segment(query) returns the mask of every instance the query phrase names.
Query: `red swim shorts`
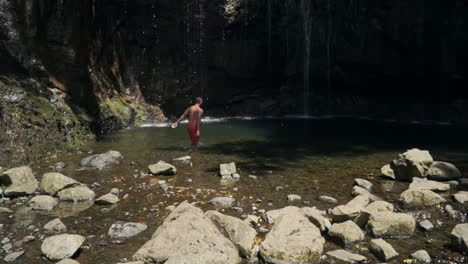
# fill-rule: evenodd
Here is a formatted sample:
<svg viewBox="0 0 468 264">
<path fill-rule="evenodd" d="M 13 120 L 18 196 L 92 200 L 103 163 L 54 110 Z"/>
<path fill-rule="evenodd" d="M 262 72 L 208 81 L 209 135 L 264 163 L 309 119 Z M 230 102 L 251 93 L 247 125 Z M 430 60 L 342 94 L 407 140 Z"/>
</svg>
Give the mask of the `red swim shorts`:
<svg viewBox="0 0 468 264">
<path fill-rule="evenodd" d="M 197 146 L 199 142 L 199 137 L 197 135 L 198 127 L 194 125 L 188 125 L 187 128 L 187 130 L 191 140 L 193 146 Z"/>
</svg>

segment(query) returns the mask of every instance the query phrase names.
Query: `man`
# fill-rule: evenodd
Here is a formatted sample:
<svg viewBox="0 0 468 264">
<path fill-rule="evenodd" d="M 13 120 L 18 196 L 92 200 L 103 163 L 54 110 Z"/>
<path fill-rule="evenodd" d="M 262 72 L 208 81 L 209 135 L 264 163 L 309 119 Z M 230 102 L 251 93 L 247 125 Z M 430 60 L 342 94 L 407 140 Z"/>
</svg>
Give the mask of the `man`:
<svg viewBox="0 0 468 264">
<path fill-rule="evenodd" d="M 192 144 L 192 150 L 196 150 L 199 142 L 200 132 L 201 118 L 204 112 L 204 110 L 200 107 L 203 102 L 202 98 L 198 97 L 195 99 L 196 103 L 185 110 L 185 111 L 177 121 L 177 122 L 172 125 L 172 128 L 177 128 L 180 122 L 188 116 L 189 120 L 187 128 Z"/>
</svg>

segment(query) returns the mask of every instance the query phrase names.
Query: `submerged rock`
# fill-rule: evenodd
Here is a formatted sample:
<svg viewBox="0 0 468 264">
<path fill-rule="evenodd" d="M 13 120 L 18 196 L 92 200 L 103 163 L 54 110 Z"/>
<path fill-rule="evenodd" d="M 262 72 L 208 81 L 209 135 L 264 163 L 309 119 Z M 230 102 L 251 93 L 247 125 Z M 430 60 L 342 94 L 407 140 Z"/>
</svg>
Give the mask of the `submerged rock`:
<svg viewBox="0 0 468 264">
<path fill-rule="evenodd" d="M 235 200 L 234 198 L 228 197 L 215 197 L 208 202 L 213 205 L 217 208 L 228 208 L 232 206 L 234 204 Z"/>
<path fill-rule="evenodd" d="M 445 181 L 456 180 L 460 178 L 462 176 L 460 171 L 452 164 L 445 162 L 437 161 L 432 163 L 425 175 L 428 179 L 440 181 Z"/>
<path fill-rule="evenodd" d="M 63 234 L 59 235 L 46 238 L 42 244 L 41 249 L 42 252 L 48 259 L 57 261 L 65 259 L 70 258 L 75 254 L 84 242 L 85 238 L 79 235 Z"/>
<path fill-rule="evenodd" d="M 410 189 L 403 192 L 400 196 L 400 200 L 402 203 L 403 207 L 408 208 L 415 208 L 428 207 L 436 205 L 445 202 L 445 199 L 436 193 L 429 190 L 418 190 Z"/>
<path fill-rule="evenodd" d="M 434 226 L 430 221 L 426 219 L 426 220 L 419 221 L 418 224 L 418 225 L 422 230 L 427 232 L 432 230 L 434 227 Z"/>
<path fill-rule="evenodd" d="M 139 234 L 147 229 L 147 225 L 140 223 L 126 222 L 118 221 L 111 226 L 108 232 L 108 236 L 114 244 L 115 243 L 121 243 L 126 240 Z"/>
<path fill-rule="evenodd" d="M 464 223 L 466 224 L 459 224 L 455 226 L 451 233 L 451 239 L 453 247 L 461 251 L 461 252 L 468 253 L 468 224 Z"/>
<path fill-rule="evenodd" d="M 343 223 L 336 223 L 332 225 L 329 231 L 329 235 L 334 238 L 338 239 L 340 243 L 345 244 L 345 245 L 357 242 L 363 240 L 365 236 L 364 235 L 363 231 L 354 222 L 350 220 L 347 221 Z"/>
<path fill-rule="evenodd" d="M 43 178 L 40 184 L 40 190 L 43 192 L 53 196 L 54 195 L 58 192 L 64 189 L 75 186 L 80 184 L 79 182 L 62 174 L 58 173 L 47 173 L 45 174 L 44 174 Z"/>
<path fill-rule="evenodd" d="M 119 164 L 121 159 L 123 159 L 123 157 L 120 152 L 111 150 L 107 152 L 100 154 L 96 154 L 88 157 L 81 160 L 81 165 L 85 167 L 92 167 L 101 169 L 107 166 L 115 164 Z"/>
<path fill-rule="evenodd" d="M 420 150 L 415 148 L 407 151 L 399 155 L 396 159 L 391 162 L 391 169 L 394 171 L 396 179 L 402 181 L 410 181 L 413 177 L 417 177 L 421 178 L 424 177 L 425 173 L 433 162 L 433 159 L 428 150 Z"/>
<path fill-rule="evenodd" d="M 59 218 L 57 218 L 47 223 L 44 227 L 45 230 L 52 232 L 64 232 L 68 229 L 67 228 Z"/>
<path fill-rule="evenodd" d="M 82 201 L 90 201 L 94 199 L 95 198 L 95 194 L 92 190 L 85 186 L 76 186 L 78 187 L 74 187 L 66 189 L 61 191 L 57 194 L 60 200 L 65 201 L 81 202 Z"/>
<path fill-rule="evenodd" d="M 387 164 L 381 168 L 381 175 L 382 177 L 391 179 L 395 180 L 396 179 L 395 176 L 393 169 L 392 169 L 390 164 Z"/>
<path fill-rule="evenodd" d="M 420 263 L 430 263 L 432 260 L 428 252 L 424 250 L 420 250 L 411 254 L 411 256 L 412 258 Z"/>
<path fill-rule="evenodd" d="M 80 264 L 78 261 L 70 259 L 65 259 L 63 260 L 56 263 L 57 264 Z"/>
<path fill-rule="evenodd" d="M 209 211 L 204 214 L 215 223 L 221 230 L 221 232 L 227 234 L 229 238 L 239 250 L 240 254 L 244 257 L 248 257 L 252 253 L 252 249 L 257 233 L 248 223 L 234 217 L 224 215 L 216 211 Z"/>
<path fill-rule="evenodd" d="M 109 193 L 108 193 L 96 199 L 95 202 L 96 204 L 105 205 L 109 205 L 118 203 L 121 200 L 115 194 Z"/>
<path fill-rule="evenodd" d="M 22 251 L 14 252 L 9 254 L 5 256 L 3 260 L 4 260 L 4 262 L 8 263 L 16 261 L 16 260 L 22 256 L 25 252 L 23 249 Z"/>
<path fill-rule="evenodd" d="M 133 260 L 148 263 L 180 264 L 185 263 L 211 263 L 238 264 L 240 261 L 238 251 L 234 244 L 221 233 L 212 221 L 205 216 L 202 211 L 186 202 L 178 206 L 176 210 L 169 215 L 161 226 L 156 230 L 151 239 L 144 244 L 133 256 Z"/>
<path fill-rule="evenodd" d="M 369 247 L 370 251 L 378 258 L 383 261 L 388 261 L 398 256 L 399 255 L 389 243 L 382 239 L 374 239 L 370 241 Z"/>
<path fill-rule="evenodd" d="M 44 195 L 39 195 L 41 196 L 36 196 L 31 199 L 28 203 L 28 204 L 32 209 L 37 210 L 52 210 L 56 205 L 57 207 L 58 202 L 56 199 L 50 196 Z"/>
<path fill-rule="evenodd" d="M 13 211 L 9 209 L 4 207 L 0 207 L 0 213 L 15 213 Z"/>
<path fill-rule="evenodd" d="M 378 212 L 370 215 L 368 223 L 369 228 L 375 236 L 398 237 L 409 237 L 413 235 L 415 228 L 416 224 L 415 220 L 411 215 L 402 213 L 386 212 Z"/>
<path fill-rule="evenodd" d="M 236 164 L 233 162 L 225 164 L 220 164 L 220 173 L 219 171 L 220 176 L 230 176 L 237 173 Z"/>
<path fill-rule="evenodd" d="M 288 201 L 293 202 L 291 201 L 301 200 L 302 198 L 301 196 L 294 194 L 289 194 L 287 197 Z"/>
<path fill-rule="evenodd" d="M 272 230 L 267 235 L 260 247 L 260 255 L 268 263 L 319 263 L 322 254 L 325 241 L 322 237 L 318 228 L 313 224 L 298 210 L 295 211 L 291 210 L 286 214 L 282 214 L 274 221 L 275 223 Z"/>
<path fill-rule="evenodd" d="M 363 179 L 359 178 L 355 178 L 354 181 L 355 184 L 367 190 L 371 190 L 371 189 L 373 185 L 370 181 Z"/>
<path fill-rule="evenodd" d="M 352 253 L 345 250 L 339 249 L 338 250 L 330 251 L 326 253 L 326 256 L 335 260 L 341 261 L 347 263 L 356 263 L 363 262 L 367 260 L 367 258 L 361 255 Z"/>
<path fill-rule="evenodd" d="M 164 175 L 171 176 L 176 174 L 178 172 L 177 171 L 176 167 L 170 164 L 163 161 L 159 161 L 158 163 L 151 165 L 148 166 L 150 173 L 156 175 Z"/>
<path fill-rule="evenodd" d="M 411 183 L 409 187 L 409 189 L 417 190 L 421 190 L 442 191 L 447 191 L 451 189 L 451 188 L 450 184 L 442 183 L 435 181 L 419 178 L 413 178 Z"/>
<path fill-rule="evenodd" d="M 30 167 L 24 166 L 22 167 L 14 168 L 4 172 L 3 173 L 0 178 L 0 183 L 3 190 L 3 194 L 7 196 L 28 195 L 35 193 L 38 188 L 39 184 L 34 175 Z"/>
</svg>

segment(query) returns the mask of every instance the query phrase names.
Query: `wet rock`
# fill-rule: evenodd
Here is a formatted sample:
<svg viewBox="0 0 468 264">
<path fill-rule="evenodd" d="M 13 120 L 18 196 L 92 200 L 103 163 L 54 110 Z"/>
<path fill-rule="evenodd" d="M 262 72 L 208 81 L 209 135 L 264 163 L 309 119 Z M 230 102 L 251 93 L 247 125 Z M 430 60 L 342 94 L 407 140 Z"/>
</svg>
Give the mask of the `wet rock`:
<svg viewBox="0 0 468 264">
<path fill-rule="evenodd" d="M 105 153 L 93 155 L 88 157 L 81 160 L 81 165 L 85 167 L 92 167 L 96 168 L 101 169 L 107 166 L 115 164 L 119 164 L 121 159 L 123 159 L 123 157 L 120 152 L 111 150 Z"/>
<path fill-rule="evenodd" d="M 59 162 L 57 163 L 49 168 L 51 168 L 51 169 L 59 172 L 63 170 L 66 166 L 67 165 L 63 162 Z"/>
<path fill-rule="evenodd" d="M 86 210 L 93 206 L 94 202 L 92 201 L 83 201 L 81 202 L 74 203 L 64 202 L 60 202 L 54 211 L 57 217 L 64 218 L 77 215 L 77 214 Z"/>
<path fill-rule="evenodd" d="M 67 228 L 59 218 L 57 218 L 47 223 L 44 227 L 45 230 L 51 232 L 56 232 L 61 233 L 59 232 L 64 232 L 68 229 Z"/>
<path fill-rule="evenodd" d="M 301 196 L 294 194 L 289 194 L 287 197 L 288 201 L 290 202 L 298 200 L 301 200 L 302 199 Z"/>
<path fill-rule="evenodd" d="M 363 262 L 367 260 L 367 258 L 361 255 L 352 253 L 345 250 L 339 249 L 338 250 L 330 251 L 326 253 L 326 256 L 332 259 L 340 261 L 347 263 L 356 263 Z"/>
<path fill-rule="evenodd" d="M 368 213 L 370 214 L 378 212 L 393 212 L 394 208 L 393 204 L 390 203 L 385 201 L 376 201 L 366 206 L 364 210 Z"/>
<path fill-rule="evenodd" d="M 33 236 L 26 236 L 22 239 L 23 243 L 27 243 L 31 242 L 35 240 L 35 237 Z"/>
<path fill-rule="evenodd" d="M 48 259 L 57 261 L 65 259 L 70 258 L 75 254 L 84 242 L 85 238 L 79 235 L 63 234 L 59 235 L 46 238 L 42 244 L 41 249 L 42 252 Z"/>
<path fill-rule="evenodd" d="M 413 235 L 416 224 L 415 219 L 411 215 L 402 213 L 384 212 L 378 212 L 370 215 L 368 223 L 369 228 L 375 236 L 396 237 L 409 237 Z"/>
<path fill-rule="evenodd" d="M 354 221 L 356 223 L 361 226 L 365 224 L 362 219 L 363 215 L 362 211 L 369 203 L 369 197 L 364 195 L 359 195 L 350 201 L 345 205 L 340 205 L 332 209 L 331 213 L 332 217 L 335 222 L 344 222 L 350 220 Z M 366 221 L 368 216 L 366 212 L 365 219 Z"/>
<path fill-rule="evenodd" d="M 0 207 L 0 213 L 15 213 L 13 211 L 9 209 L 4 207 Z"/>
<path fill-rule="evenodd" d="M 121 243 L 126 240 L 139 234 L 147 229 L 147 225 L 141 223 L 125 222 L 118 221 L 111 226 L 108 232 L 108 236 L 114 244 L 115 243 Z"/>
<path fill-rule="evenodd" d="M 119 196 L 120 192 L 118 188 L 112 188 L 110 192 L 110 194 L 112 194 L 116 196 Z"/>
<path fill-rule="evenodd" d="M 445 208 L 446 212 L 448 213 L 451 218 L 455 219 L 459 217 L 460 215 L 460 213 L 454 209 L 451 205 L 446 205 Z"/>
<path fill-rule="evenodd" d="M 365 189 L 359 186 L 354 186 L 353 189 L 352 194 L 355 196 L 363 195 L 369 197 L 369 200 L 372 202 L 376 201 L 380 201 L 383 199 L 371 193 Z"/>
<path fill-rule="evenodd" d="M 60 200 L 65 201 L 81 202 L 82 201 L 90 201 L 94 199 L 95 198 L 95 194 L 92 190 L 85 186 L 76 186 L 78 187 L 74 187 L 66 189 L 61 191 L 57 194 Z"/>
<path fill-rule="evenodd" d="M 404 208 L 417 208 L 428 207 L 436 205 L 445 202 L 445 199 L 436 193 L 429 190 L 418 190 L 410 189 L 403 192 L 400 196 L 400 200 Z"/>
<path fill-rule="evenodd" d="M 65 259 L 63 260 L 56 263 L 57 264 L 80 264 L 78 261 L 70 259 Z"/>
<path fill-rule="evenodd" d="M 457 180 L 458 179 L 462 176 L 460 171 L 452 164 L 446 162 L 436 161 L 435 163 L 434 161 L 425 174 L 425 177 L 432 180 L 443 181 Z"/>
<path fill-rule="evenodd" d="M 248 177 L 252 179 L 256 180 L 258 177 L 254 175 L 249 175 Z"/>
<path fill-rule="evenodd" d="M 172 212 L 176 210 L 176 207 L 173 205 L 169 205 L 171 206 L 168 206 L 164 209 L 166 210 Z"/>
<path fill-rule="evenodd" d="M 457 201 L 459 203 L 464 203 L 468 201 L 468 192 L 466 191 L 461 191 L 457 192 L 458 193 L 452 195 L 455 201 Z"/>
<path fill-rule="evenodd" d="M 364 235 L 363 231 L 352 221 L 350 220 L 343 223 L 339 223 L 335 224 L 332 225 L 329 231 L 329 235 L 334 238 L 338 240 L 339 240 L 339 242 L 346 245 L 349 244 L 360 241 L 364 239 Z"/>
<path fill-rule="evenodd" d="M 240 255 L 244 257 L 248 257 L 252 253 L 252 249 L 257 233 L 249 224 L 237 218 L 225 215 L 222 214 L 216 211 L 209 211 L 204 214 L 210 219 L 220 228 L 221 232 L 227 234 L 229 238 L 235 246 L 239 249 Z"/>
<path fill-rule="evenodd" d="M 468 178 L 461 178 L 460 180 L 459 178 L 459 182 L 462 186 L 467 187 L 468 187 Z"/>
<path fill-rule="evenodd" d="M 15 261 L 22 256 L 25 252 L 26 251 L 17 251 L 19 252 L 14 252 L 9 254 L 3 259 L 5 263 L 10 263 Z"/>
<path fill-rule="evenodd" d="M 381 168 L 381 176 L 385 178 L 393 179 L 394 180 L 396 179 L 395 176 L 393 169 L 392 169 L 390 164 L 387 164 Z"/>
<path fill-rule="evenodd" d="M 399 255 L 389 243 L 382 239 L 374 239 L 370 241 L 369 247 L 370 251 L 379 259 L 383 261 L 388 261 L 398 256 Z"/>
<path fill-rule="evenodd" d="M 451 188 L 450 184 L 442 183 L 435 181 L 419 178 L 413 178 L 411 183 L 409 187 L 409 189 L 417 190 L 421 190 L 442 191 L 447 191 L 451 189 Z"/>
<path fill-rule="evenodd" d="M 7 243 L 3 245 L 2 248 L 5 252 L 8 252 L 13 248 L 12 243 Z"/>
<path fill-rule="evenodd" d="M 173 159 L 173 161 L 182 162 L 189 162 L 191 160 L 191 156 L 183 156 L 185 157 L 181 157 Z"/>
<path fill-rule="evenodd" d="M 371 189 L 373 185 L 370 181 L 363 179 L 359 178 L 355 178 L 354 183 L 359 186 L 367 190 L 370 190 Z"/>
<path fill-rule="evenodd" d="M 57 206 L 58 202 L 56 199 L 50 196 L 44 195 L 39 195 L 41 196 L 36 196 L 31 199 L 28 203 L 28 204 L 32 209 L 37 210 L 46 210 L 50 211 L 51 210 L 55 207 Z"/>
<path fill-rule="evenodd" d="M 428 252 L 424 250 L 420 250 L 411 254 L 412 259 L 416 260 L 419 263 L 430 263 L 432 260 Z"/>
<path fill-rule="evenodd" d="M 120 200 L 115 194 L 109 193 L 100 197 L 95 200 L 95 203 L 101 205 L 109 205 L 118 203 Z"/>
<path fill-rule="evenodd" d="M 150 172 L 154 175 L 164 175 L 171 176 L 176 174 L 178 172 L 177 171 L 176 167 L 170 164 L 163 161 L 159 161 L 158 163 L 148 166 Z"/>
<path fill-rule="evenodd" d="M 220 164 L 220 170 L 219 175 L 223 177 L 224 176 L 229 176 L 237 173 L 236 164 L 233 162 L 225 164 Z"/>
<path fill-rule="evenodd" d="M 161 263 L 170 264 L 193 263 L 212 263 L 235 264 L 240 262 L 238 251 L 234 244 L 221 233 L 212 221 L 207 218 L 200 209 L 199 209 L 185 202 L 178 206 L 176 210 L 169 215 L 161 226 L 156 231 L 153 235 L 151 240 L 145 243 L 133 256 L 133 260 L 148 263 Z"/>
<path fill-rule="evenodd" d="M 322 237 L 318 228 L 308 220 L 300 210 L 294 210 L 288 209 L 288 213 L 283 213 L 274 220 L 275 223 L 272 229 L 267 235 L 260 247 L 260 256 L 268 263 L 318 263 L 322 254 L 325 241 Z"/>
<path fill-rule="evenodd" d="M 99 183 L 95 182 L 91 184 L 90 187 L 94 189 L 101 187 L 101 185 Z"/>
<path fill-rule="evenodd" d="M 457 249 L 461 251 L 461 252 L 468 253 L 468 224 L 466 223 L 464 224 L 459 224 L 455 226 L 451 233 L 451 236 L 452 246 Z"/>
<path fill-rule="evenodd" d="M 209 202 L 217 208 L 221 209 L 222 208 L 228 208 L 232 206 L 234 204 L 235 200 L 234 198 L 228 197 L 216 197 L 212 199 Z"/>
<path fill-rule="evenodd" d="M 275 191 L 279 192 L 280 191 L 284 189 L 284 187 L 282 186 L 277 186 L 276 188 L 275 186 Z"/>
<path fill-rule="evenodd" d="M 67 188 L 75 186 L 80 184 L 79 182 L 62 174 L 58 173 L 47 173 L 45 174 L 44 174 L 43 178 L 40 184 L 40 190 L 43 192 L 53 196 L 54 195 L 60 191 Z"/>
<path fill-rule="evenodd" d="M 35 193 L 37 189 L 39 184 L 34 175 L 30 167 L 24 166 L 22 167 L 14 168 L 4 172 L 0 178 L 0 183 L 3 190 L 3 194 L 7 196 L 29 195 Z"/>
<path fill-rule="evenodd" d="M 423 220 L 418 222 L 418 226 L 423 230 L 427 232 L 432 230 L 434 227 L 434 226 L 430 221 L 426 219 L 427 220 Z"/>
<path fill-rule="evenodd" d="M 320 196 L 318 199 L 323 202 L 326 203 L 332 204 L 336 204 L 337 202 L 338 201 L 334 198 L 329 196 Z"/>
<path fill-rule="evenodd" d="M 394 171 L 396 179 L 402 181 L 410 181 L 413 177 L 417 177 L 421 178 L 424 177 L 425 173 L 433 162 L 433 159 L 428 150 L 411 149 L 402 154 L 400 154 L 396 159 L 391 162 L 391 169 Z"/>
<path fill-rule="evenodd" d="M 322 231 L 325 231 L 325 219 L 319 210 L 309 207 L 300 208 L 292 206 L 290 206 L 280 209 L 267 211 L 266 214 L 267 220 L 269 224 L 274 224 L 281 216 L 286 215 L 300 215 L 306 217 L 308 220 Z"/>
</svg>

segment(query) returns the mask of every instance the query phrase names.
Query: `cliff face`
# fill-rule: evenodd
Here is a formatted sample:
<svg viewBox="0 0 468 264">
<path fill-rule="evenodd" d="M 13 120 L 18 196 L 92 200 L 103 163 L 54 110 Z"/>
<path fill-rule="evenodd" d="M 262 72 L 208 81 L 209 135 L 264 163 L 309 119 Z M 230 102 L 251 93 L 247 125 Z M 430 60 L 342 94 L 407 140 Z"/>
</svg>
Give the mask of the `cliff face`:
<svg viewBox="0 0 468 264">
<path fill-rule="evenodd" d="M 0 146 L 13 156 L 32 160 L 41 155 L 40 148 L 47 145 L 47 152 L 75 148 L 94 135 L 154 120 L 162 120 L 181 111 L 193 96 L 205 96 L 207 110 L 212 115 L 341 114 L 371 115 L 375 117 L 467 121 L 468 53 L 465 48 L 468 43 L 468 35 L 465 30 L 468 20 L 468 8 L 465 0 L 450 1 L 290 0 L 189 0 L 88 0 L 76 1 L 54 0 L 0 0 L 0 109 L 2 116 Z"/>
</svg>

